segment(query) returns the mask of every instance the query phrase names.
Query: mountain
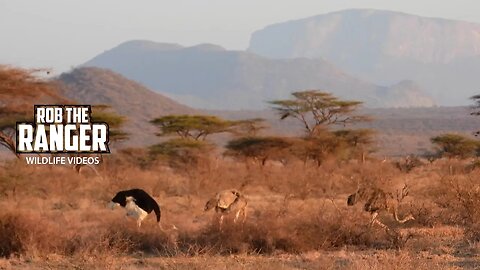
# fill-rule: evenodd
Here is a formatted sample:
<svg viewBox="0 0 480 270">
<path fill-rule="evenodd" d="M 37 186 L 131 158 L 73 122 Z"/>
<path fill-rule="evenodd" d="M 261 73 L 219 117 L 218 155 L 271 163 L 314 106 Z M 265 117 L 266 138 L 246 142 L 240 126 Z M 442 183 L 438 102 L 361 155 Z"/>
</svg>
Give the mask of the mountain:
<svg viewBox="0 0 480 270">
<path fill-rule="evenodd" d="M 180 104 L 116 73 L 105 69 L 90 67 L 83 67 L 60 75 L 56 80 L 62 89 L 65 97 L 76 101 L 81 104 L 106 104 L 112 106 L 114 110 L 128 119 L 125 129 L 130 135 L 130 140 L 121 146 L 144 146 L 154 144 L 160 140 L 154 135 L 159 131 L 149 123 L 150 119 L 163 115 L 172 114 L 198 113 L 215 115 L 229 119 L 235 120 L 260 117 L 265 118 L 270 129 L 266 130 L 267 134 L 299 135 L 303 128 L 291 119 L 281 121 L 273 110 L 253 111 L 199 111 Z M 412 108 L 362 109 L 362 114 L 373 116 L 374 122 L 362 123 L 359 127 L 375 129 L 378 133 L 378 155 L 404 155 L 408 153 L 418 153 L 431 148 L 429 137 L 445 132 L 457 132 L 471 134 L 480 127 L 480 118 L 470 115 L 471 108 L 452 108 L 435 107 L 431 108 Z M 394 87 L 415 89 L 415 84 L 409 81 L 405 81 Z M 221 145 L 228 137 L 217 138 L 213 139 Z M 409 98 L 417 98 L 415 95 Z M 394 102 L 396 99 L 388 101 Z"/>
<path fill-rule="evenodd" d="M 343 98 L 365 101 L 367 106 L 377 107 L 392 106 L 433 106 L 433 101 L 418 88 L 408 84 L 396 84 L 393 88 L 373 84 L 345 73 L 325 60 L 304 58 L 283 60 L 266 58 L 249 52 L 229 51 L 213 44 L 204 44 L 191 47 L 183 47 L 174 44 L 156 43 L 149 41 L 128 41 L 95 57 L 84 65 L 111 69 L 129 78 L 140 82 L 152 89 L 159 91 L 184 103 L 198 108 L 219 109 L 262 109 L 268 107 L 267 100 L 288 98 L 291 92 L 308 89 L 320 89 L 331 92 Z"/>
<path fill-rule="evenodd" d="M 477 73 L 480 67 L 480 24 L 435 18 L 428 18 L 391 11 L 352 9 L 315 16 L 307 18 L 270 25 L 252 34 L 248 51 L 267 57 L 277 59 L 286 59 L 304 57 L 313 59 L 318 58 L 326 59 L 347 72 L 366 80 L 382 84 L 390 84 L 407 79 L 416 81 L 420 87 L 436 98 L 441 105 L 454 105 L 467 104 L 469 97 L 477 93 L 480 85 L 480 77 Z"/>
<path fill-rule="evenodd" d="M 156 141 L 154 134 L 159 131 L 148 122 L 161 115 L 195 113 L 197 111 L 152 91 L 138 83 L 127 79 L 121 75 L 105 69 L 90 67 L 84 67 L 75 69 L 68 73 L 61 74 L 56 80 L 60 85 L 65 97 L 77 101 L 78 103 L 91 105 L 102 104 L 110 105 L 117 113 L 129 117 L 124 130 L 131 135 L 130 145 L 144 145 L 151 144 Z"/>
</svg>

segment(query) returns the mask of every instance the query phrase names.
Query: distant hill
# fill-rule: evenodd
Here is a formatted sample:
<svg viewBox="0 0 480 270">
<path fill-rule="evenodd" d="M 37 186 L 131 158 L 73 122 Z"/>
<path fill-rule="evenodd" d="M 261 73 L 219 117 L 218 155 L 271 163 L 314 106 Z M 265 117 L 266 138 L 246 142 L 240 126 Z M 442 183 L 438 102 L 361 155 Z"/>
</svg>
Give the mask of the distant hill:
<svg viewBox="0 0 480 270">
<path fill-rule="evenodd" d="M 58 77 L 57 81 L 62 87 L 66 97 L 85 104 L 105 104 L 110 105 L 119 113 L 129 118 L 125 130 L 130 133 L 131 139 L 122 145 L 133 146 L 144 146 L 153 144 L 159 140 L 154 134 L 159 131 L 147 122 L 159 115 L 192 113 L 211 114 L 231 119 L 242 119 L 264 117 L 271 128 L 265 132 L 272 134 L 295 135 L 301 134 L 301 126 L 290 120 L 280 120 L 273 110 L 253 111 L 200 111 L 189 108 L 159 94 L 153 92 L 141 85 L 109 70 L 98 68 L 79 68 Z M 361 112 L 372 116 L 376 120 L 370 123 L 362 124 L 362 127 L 372 128 L 378 131 L 378 138 L 377 143 L 379 155 L 404 155 L 410 153 L 420 153 L 431 148 L 429 137 L 445 132 L 457 132 L 469 134 L 480 128 L 480 117 L 470 116 L 468 108 L 464 107 L 451 108 L 435 107 L 433 108 L 413 108 L 363 109 Z M 220 144 L 226 142 L 227 136 L 213 139 Z M 413 87 L 410 82 L 404 82 L 409 87 Z"/>
<path fill-rule="evenodd" d="M 428 18 L 390 11 L 357 9 L 350 9 L 271 25 L 252 34 L 248 51 L 267 57 L 277 59 L 286 59 L 304 57 L 312 59 L 321 58 L 331 62 L 346 72 L 375 83 L 390 84 L 407 79 L 416 81 L 422 89 L 432 96 L 442 105 L 463 105 L 469 103 L 468 98 L 480 91 L 480 77 L 477 72 L 480 68 L 480 24 L 435 18 Z"/>
<path fill-rule="evenodd" d="M 110 105 L 118 113 L 128 117 L 128 121 L 126 124 L 125 131 L 131 134 L 132 138 L 129 144 L 136 145 L 145 145 L 150 144 L 156 141 L 154 134 L 159 131 L 148 122 L 153 118 L 169 114 L 176 114 L 195 113 L 195 110 L 176 102 L 171 99 L 151 91 L 142 85 L 136 82 L 127 79 L 121 75 L 105 69 L 89 67 L 75 69 L 68 73 L 61 74 L 57 79 L 61 86 L 66 97 L 83 104 L 103 104 Z"/>
<path fill-rule="evenodd" d="M 149 41 L 128 41 L 95 57 L 83 65 L 111 69 L 129 78 L 140 82 L 153 90 L 160 91 L 184 103 L 198 108 L 219 109 L 263 109 L 267 107 L 267 100 L 286 98 L 294 91 L 309 89 L 320 89 L 331 92 L 342 98 L 360 100 L 372 107 L 401 106 L 431 106 L 435 103 L 418 87 L 411 83 L 402 83 L 389 87 L 379 86 L 354 77 L 344 72 L 323 59 L 305 59 L 277 60 L 265 58 L 253 53 L 238 51 L 228 51 L 216 45 L 206 44 L 190 47 L 183 47 L 175 44 L 157 43 Z"/>
</svg>

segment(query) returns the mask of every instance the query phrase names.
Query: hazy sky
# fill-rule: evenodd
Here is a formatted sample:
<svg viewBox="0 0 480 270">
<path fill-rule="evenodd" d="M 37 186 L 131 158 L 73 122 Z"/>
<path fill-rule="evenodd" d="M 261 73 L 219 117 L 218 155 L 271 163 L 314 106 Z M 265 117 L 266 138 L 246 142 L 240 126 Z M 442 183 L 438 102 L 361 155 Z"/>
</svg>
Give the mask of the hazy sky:
<svg viewBox="0 0 480 270">
<path fill-rule="evenodd" d="M 370 8 L 400 11 L 425 16 L 464 20 L 480 23 L 480 0 L 294 0 L 172 0 L 168 1 L 158 0 L 77 0 L 0 0 L 0 64 L 20 65 L 26 67 L 53 68 L 55 73 L 67 70 L 71 67 L 85 62 L 96 55 L 127 40 L 136 39 L 146 39 L 161 42 L 179 43 L 183 45 L 194 45 L 200 43 L 214 43 L 230 49 L 246 50 L 251 32 L 270 24 L 350 8 Z"/>
</svg>

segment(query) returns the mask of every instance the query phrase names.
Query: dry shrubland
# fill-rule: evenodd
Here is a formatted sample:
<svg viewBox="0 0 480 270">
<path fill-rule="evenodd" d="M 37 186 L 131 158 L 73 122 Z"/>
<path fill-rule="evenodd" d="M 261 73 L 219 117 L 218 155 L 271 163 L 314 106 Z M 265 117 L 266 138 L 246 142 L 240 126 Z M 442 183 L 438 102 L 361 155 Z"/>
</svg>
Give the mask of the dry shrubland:
<svg viewBox="0 0 480 270">
<path fill-rule="evenodd" d="M 117 268 L 120 259 L 142 261 L 146 266 L 156 258 L 216 258 L 223 255 L 226 261 L 232 256 L 264 256 L 294 264 L 306 254 L 331 254 L 297 262 L 298 267 L 316 268 L 316 263 L 332 264 L 333 269 L 339 261 L 346 261 L 339 267 L 355 269 L 366 267 L 384 269 L 381 263 L 363 259 L 354 254 L 390 254 L 383 259 L 386 264 L 394 265 L 405 256 L 412 260 L 404 269 L 434 267 L 437 263 L 437 269 L 447 268 L 459 261 L 479 251 L 480 191 L 478 180 L 478 169 L 468 169 L 468 162 L 453 160 L 438 160 L 431 164 L 427 162 L 407 172 L 398 168 L 394 162 L 383 162 L 372 159 L 366 162 L 326 160 L 320 167 L 315 164 L 267 162 L 264 166 L 254 163 L 236 161 L 221 157 L 205 157 L 194 166 L 172 169 L 161 161 L 152 161 L 145 150 L 131 150 L 107 156 L 99 169 L 101 178 L 86 168 L 79 175 L 67 166 L 26 165 L 21 161 L 7 161 L 0 168 L 0 257 L 8 258 L 7 262 L 25 259 L 64 264 L 66 259 L 86 268 Z M 361 185 L 369 185 L 393 192 L 406 183 L 410 186 L 410 194 L 401 205 L 400 214 L 412 213 L 416 219 L 405 224 L 396 224 L 387 214 L 380 218 L 396 232 L 388 233 L 378 227 L 368 225 L 370 217 L 361 206 L 346 207 L 346 198 Z M 117 191 L 133 187 L 142 188 L 154 196 L 161 206 L 163 226 L 174 224 L 179 230 L 160 231 L 151 217 L 138 230 L 134 221 L 124 219 L 124 211 L 106 209 L 106 204 Z M 204 202 L 217 191 L 225 188 L 237 188 L 245 193 L 249 201 L 248 217 L 245 224 L 234 223 L 228 218 L 223 230 L 219 229 L 215 214 L 203 211 Z M 440 257 L 431 262 L 421 256 L 422 252 Z M 251 264 L 248 268 L 259 268 Z"/>
</svg>

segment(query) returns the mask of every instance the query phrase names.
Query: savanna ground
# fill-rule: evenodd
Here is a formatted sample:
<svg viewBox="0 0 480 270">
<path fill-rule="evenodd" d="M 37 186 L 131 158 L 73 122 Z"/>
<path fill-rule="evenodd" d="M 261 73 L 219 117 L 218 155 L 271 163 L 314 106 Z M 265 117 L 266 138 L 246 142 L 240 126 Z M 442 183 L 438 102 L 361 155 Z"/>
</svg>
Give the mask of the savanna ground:
<svg viewBox="0 0 480 270">
<path fill-rule="evenodd" d="M 480 268 L 480 197 L 479 170 L 468 161 L 448 160 L 427 161 L 408 172 L 402 165 L 403 160 L 382 162 L 373 158 L 363 163 L 355 161 L 326 161 L 319 165 L 299 162 L 281 163 L 267 162 L 265 166 L 222 158 L 206 158 L 197 164 L 171 168 L 158 162 L 142 162 L 142 151 L 126 151 L 106 157 L 100 169 L 101 178 L 86 168 L 79 176 L 68 166 L 27 165 L 22 161 L 4 161 L 0 167 L 0 269 L 350 269 L 447 269 Z M 392 234 L 377 226 L 369 227 L 370 215 L 363 211 L 362 205 L 347 206 L 345 199 L 361 185 L 372 185 L 393 193 L 406 183 L 411 190 L 400 206 L 400 216 L 411 212 L 416 219 L 403 224 L 396 224 L 390 215 L 381 215 L 380 219 L 392 228 Z M 160 203 L 162 211 L 162 225 L 168 229 L 173 223 L 179 230 L 160 231 L 156 224 L 152 213 L 138 230 L 134 220 L 126 219 L 124 209 L 107 210 L 106 205 L 117 191 L 134 187 L 146 190 Z M 248 217 L 244 225 L 227 220 L 224 230 L 220 230 L 214 212 L 203 212 L 204 203 L 216 192 L 228 188 L 237 188 L 245 193 L 249 201 Z"/>
</svg>

